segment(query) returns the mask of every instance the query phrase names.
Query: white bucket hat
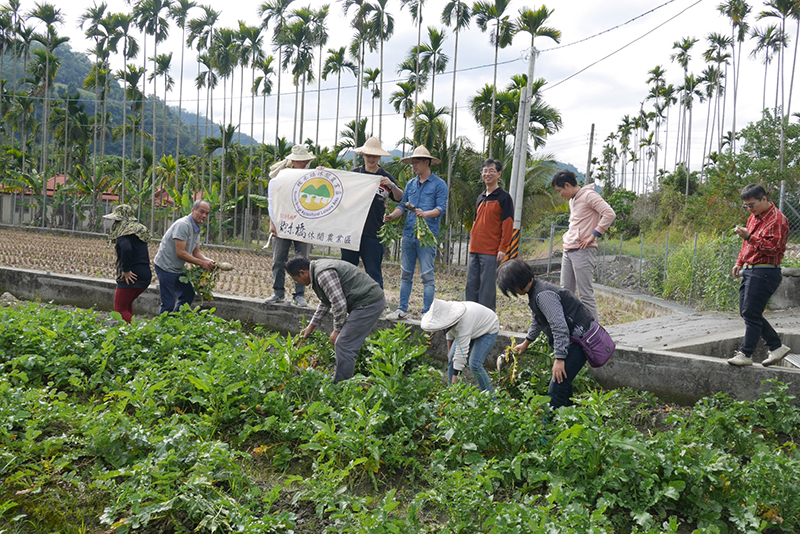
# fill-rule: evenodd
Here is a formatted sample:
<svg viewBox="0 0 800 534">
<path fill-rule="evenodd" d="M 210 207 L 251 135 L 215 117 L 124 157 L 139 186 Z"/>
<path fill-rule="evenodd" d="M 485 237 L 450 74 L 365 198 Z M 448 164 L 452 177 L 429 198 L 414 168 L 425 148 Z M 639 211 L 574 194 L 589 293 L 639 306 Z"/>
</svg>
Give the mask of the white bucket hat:
<svg viewBox="0 0 800 534">
<path fill-rule="evenodd" d="M 315 157 L 313 154 L 309 153 L 305 145 L 300 144 L 296 144 L 292 146 L 291 152 L 286 159 L 292 161 L 309 161 L 314 159 Z"/>
<path fill-rule="evenodd" d="M 422 316 L 420 326 L 423 330 L 433 332 L 446 329 L 454 325 L 463 317 L 466 312 L 466 305 L 462 302 L 445 301 L 438 299 L 434 299 L 430 309 Z"/>
<path fill-rule="evenodd" d="M 411 160 L 414 158 L 424 158 L 429 159 L 431 165 L 436 165 L 441 163 L 441 160 L 432 156 L 426 147 L 420 146 L 415 149 L 411 155 L 400 160 L 402 163 L 411 164 Z"/>
<path fill-rule="evenodd" d="M 371 137 L 367 139 L 364 145 L 355 149 L 354 152 L 360 154 L 364 155 L 381 156 L 391 156 L 390 153 L 382 149 L 381 141 L 375 137 Z"/>
</svg>

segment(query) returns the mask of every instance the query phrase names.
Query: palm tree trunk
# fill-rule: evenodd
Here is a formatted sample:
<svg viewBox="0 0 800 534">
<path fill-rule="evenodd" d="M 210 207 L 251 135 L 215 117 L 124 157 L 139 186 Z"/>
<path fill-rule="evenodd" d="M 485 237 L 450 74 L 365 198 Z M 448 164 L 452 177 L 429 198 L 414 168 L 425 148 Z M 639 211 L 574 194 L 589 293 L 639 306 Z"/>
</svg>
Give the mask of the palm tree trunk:
<svg viewBox="0 0 800 534">
<path fill-rule="evenodd" d="M 295 79 L 295 94 L 294 111 L 293 126 L 293 130 L 292 143 L 297 145 L 296 133 L 297 135 L 297 117 L 298 113 L 299 93 L 299 87 Z"/>
<path fill-rule="evenodd" d="M 317 96 L 316 128 L 315 139 L 315 147 L 317 155 L 320 153 L 319 146 L 320 113 L 321 106 L 321 102 L 322 62 L 322 57 L 323 53 L 322 48 L 322 44 L 319 47 L 318 73 Z"/>
<path fill-rule="evenodd" d="M 454 56 L 453 67 L 453 77 L 451 99 L 451 113 L 455 113 L 455 102 L 457 67 L 459 40 L 459 29 L 460 25 L 456 23 Z M 450 124 L 450 144 L 452 145 L 454 142 L 456 134 L 454 126 L 455 121 L 451 119 Z"/>
<path fill-rule="evenodd" d="M 223 223 L 225 189 L 226 161 L 227 143 L 226 129 L 225 127 L 227 120 L 227 110 L 225 103 L 227 100 L 227 80 L 223 80 L 223 117 L 222 126 L 220 129 L 222 145 L 222 154 L 220 160 L 220 196 L 219 203 L 220 207 L 219 214 L 219 226 L 218 244 L 224 244 L 222 229 Z"/>
<path fill-rule="evenodd" d="M 381 139 L 382 137 L 382 119 L 383 115 L 382 110 L 383 98 L 384 68 L 384 44 L 385 40 L 383 32 L 383 20 L 381 20 L 381 31 L 380 54 L 380 80 L 379 115 L 379 127 L 378 138 Z"/>
<path fill-rule="evenodd" d="M 492 158 L 492 151 L 494 128 L 495 113 L 497 68 L 499 48 L 498 36 L 499 30 L 499 22 L 498 20 L 495 38 L 495 48 L 494 71 L 492 91 L 492 98 L 490 120 L 488 138 L 488 158 Z"/>
<path fill-rule="evenodd" d="M 141 136 L 140 146 L 139 186 L 140 196 L 139 203 L 139 213 L 137 217 L 141 220 L 141 214 L 142 196 L 141 194 L 143 182 L 144 162 L 144 144 L 145 140 L 144 135 L 144 118 L 146 98 L 146 71 L 147 59 L 146 47 L 147 41 L 146 36 L 143 40 L 143 55 L 144 59 L 143 64 L 142 81 L 143 85 L 142 96 L 142 103 L 140 113 L 141 122 L 140 127 L 140 138 Z M 153 229 L 152 222 L 150 228 Z"/>
<path fill-rule="evenodd" d="M 245 245 L 249 244 L 250 238 L 250 232 L 251 204 L 250 200 L 251 192 L 251 186 L 253 178 L 253 148 L 255 101 L 255 89 L 251 90 L 251 113 L 249 155 L 247 193 L 247 198 L 243 229 L 243 239 Z M 255 68 L 251 68 L 251 78 L 255 80 Z"/>
<path fill-rule="evenodd" d="M 179 96 L 178 115 L 176 141 L 176 154 L 175 159 L 176 161 L 175 182 L 177 185 L 180 169 L 180 143 L 182 123 L 182 102 L 183 80 L 184 67 L 185 47 L 185 23 L 182 28 L 181 47 L 181 61 L 179 85 Z M 198 99 L 198 107 L 199 105 L 199 97 Z"/>
<path fill-rule="evenodd" d="M 242 65 L 240 69 L 240 98 L 239 113 L 238 118 L 239 130 L 237 136 L 237 143 L 241 144 L 241 126 L 242 122 L 243 102 L 243 97 L 244 75 L 244 65 Z"/>
<path fill-rule="evenodd" d="M 336 110 L 335 127 L 334 146 L 338 145 L 338 130 L 340 107 L 340 102 L 341 80 L 341 70 L 338 71 L 337 78 L 337 99 Z"/>
<path fill-rule="evenodd" d="M 276 115 L 275 138 L 275 143 L 274 147 L 275 153 L 275 160 L 277 163 L 278 157 L 279 131 L 280 113 L 281 85 L 282 57 L 282 46 L 279 46 L 278 53 L 279 60 L 277 65 L 278 69 L 277 100 L 276 105 Z"/>
<path fill-rule="evenodd" d="M 151 168 L 152 172 L 151 177 L 152 186 L 151 205 L 151 210 L 150 227 L 154 228 L 155 201 L 156 187 L 156 137 L 157 133 L 156 118 L 157 107 L 156 90 L 156 78 L 154 75 L 153 80 L 153 112 L 152 116 L 153 120 L 152 131 L 152 159 Z M 154 53 L 153 57 L 154 61 L 154 74 L 156 73 L 155 58 L 158 56 L 157 51 L 157 36 L 154 36 Z"/>
<path fill-rule="evenodd" d="M 800 39 L 800 17 L 797 20 L 797 27 L 796 32 L 795 45 L 793 55 L 792 67 L 790 79 L 790 85 L 789 96 L 788 101 L 786 105 L 786 116 L 789 117 L 791 116 L 791 107 L 793 91 L 794 80 L 798 46 L 798 39 Z"/>
<path fill-rule="evenodd" d="M 307 75 L 308 74 L 304 73 L 302 78 L 302 87 L 301 104 L 299 122 L 299 134 L 300 142 L 303 143 L 304 117 L 305 101 L 306 87 Z"/>
</svg>

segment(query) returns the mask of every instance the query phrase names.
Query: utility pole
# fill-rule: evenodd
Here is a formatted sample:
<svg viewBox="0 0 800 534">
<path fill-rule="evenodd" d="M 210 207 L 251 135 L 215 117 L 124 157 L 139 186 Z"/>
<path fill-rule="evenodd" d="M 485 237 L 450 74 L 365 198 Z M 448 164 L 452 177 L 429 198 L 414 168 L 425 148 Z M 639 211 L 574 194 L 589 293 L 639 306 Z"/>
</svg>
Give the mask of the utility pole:
<svg viewBox="0 0 800 534">
<path fill-rule="evenodd" d="M 595 129 L 595 124 L 592 122 L 589 141 L 589 148 L 587 160 L 587 164 L 585 176 L 585 184 L 593 183 L 594 181 L 591 175 L 592 149 L 593 151 L 593 141 Z"/>
</svg>

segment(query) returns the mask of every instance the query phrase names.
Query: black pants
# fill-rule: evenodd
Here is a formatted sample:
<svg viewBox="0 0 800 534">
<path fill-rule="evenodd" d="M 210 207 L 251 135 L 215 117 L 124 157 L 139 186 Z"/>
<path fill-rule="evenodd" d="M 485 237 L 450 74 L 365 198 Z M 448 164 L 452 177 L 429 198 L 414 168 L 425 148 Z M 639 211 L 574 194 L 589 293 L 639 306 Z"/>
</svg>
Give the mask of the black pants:
<svg viewBox="0 0 800 534">
<path fill-rule="evenodd" d="M 779 335 L 764 317 L 763 313 L 770 298 L 780 285 L 782 277 L 780 268 L 753 268 L 740 271 L 741 281 L 739 292 L 739 302 L 740 314 L 745 322 L 745 332 L 740 351 L 750 358 L 755 351 L 759 338 L 763 337 L 765 343 L 769 350 L 777 350 L 782 344 Z"/>
</svg>

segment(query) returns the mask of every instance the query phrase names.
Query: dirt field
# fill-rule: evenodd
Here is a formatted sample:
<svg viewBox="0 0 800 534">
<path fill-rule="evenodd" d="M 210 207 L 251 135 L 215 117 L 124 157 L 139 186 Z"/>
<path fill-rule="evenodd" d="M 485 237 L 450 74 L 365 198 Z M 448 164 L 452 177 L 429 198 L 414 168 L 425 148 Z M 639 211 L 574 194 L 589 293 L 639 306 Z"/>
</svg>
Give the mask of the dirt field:
<svg viewBox="0 0 800 534">
<path fill-rule="evenodd" d="M 113 245 L 102 239 L 50 234 L 33 231 L 0 229 L 0 265 L 13 268 L 40 270 L 66 274 L 113 279 L 115 255 Z M 205 254 L 218 261 L 225 261 L 234 265 L 234 271 L 221 273 L 216 289 L 216 293 L 259 298 L 265 298 L 272 294 L 272 251 L 244 251 L 209 247 Z M 498 292 L 497 311 L 503 330 L 524 331 L 530 322 L 530 311 L 522 298 L 508 299 Z M 655 316 L 654 312 L 635 305 L 621 306 L 614 301 L 597 297 L 603 324 L 618 324 Z M 436 297 L 448 300 L 462 300 L 466 274 L 464 270 L 438 269 L 436 273 Z M 383 268 L 386 297 L 390 307 L 396 307 L 399 298 L 400 270 L 397 264 L 385 263 Z M 421 281 L 417 270 L 410 303 L 410 316 L 419 320 L 422 303 Z M 316 306 L 317 300 L 309 289 L 306 294 L 309 305 Z M 150 258 L 154 257 L 157 250 L 157 243 L 150 243 Z M 291 294 L 293 289 L 287 276 L 287 294 Z"/>
</svg>

